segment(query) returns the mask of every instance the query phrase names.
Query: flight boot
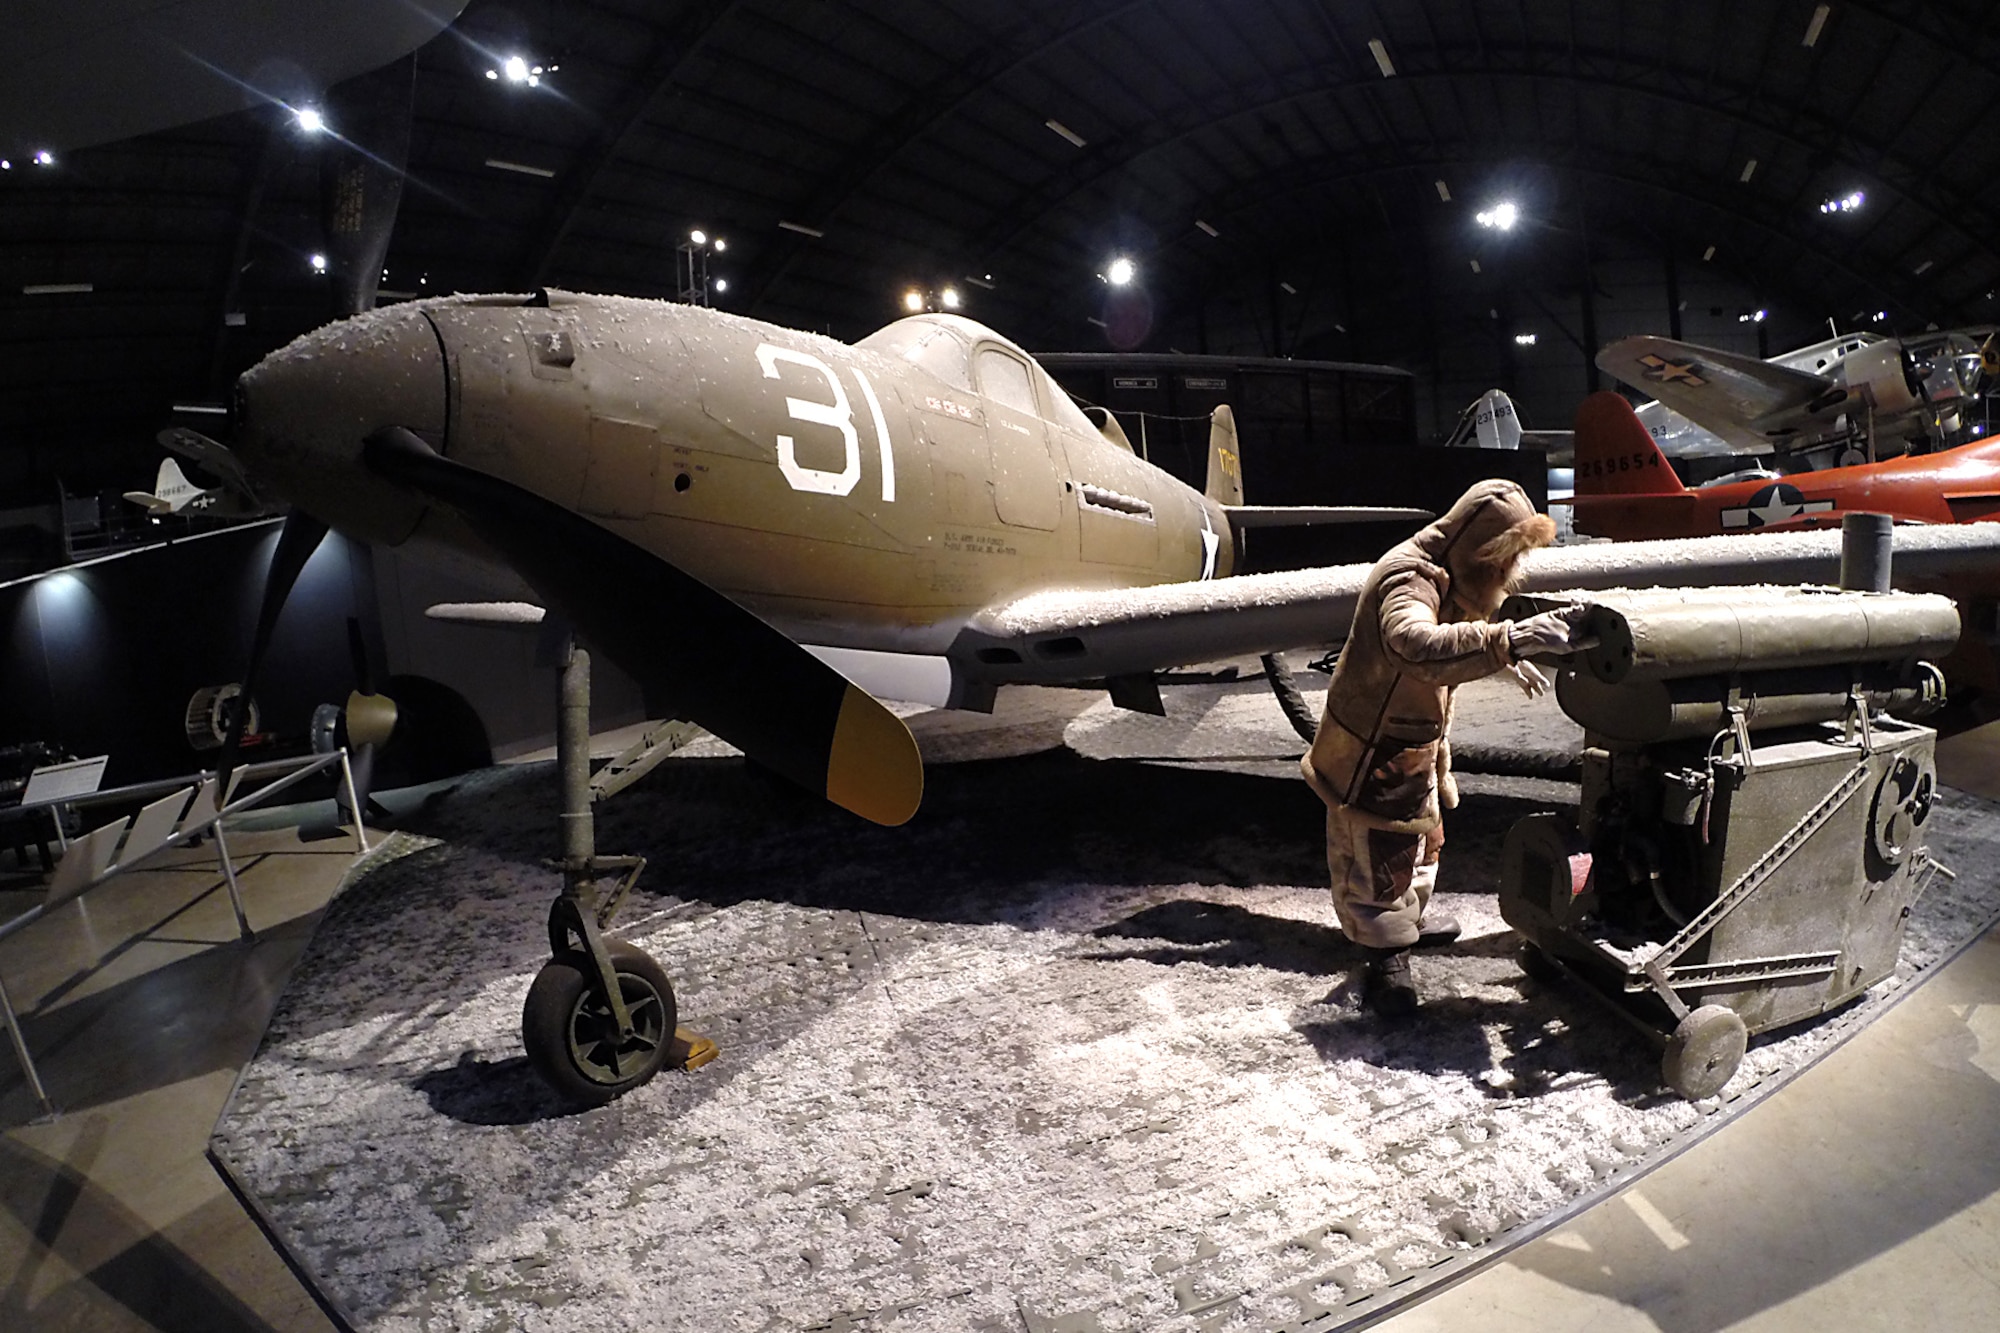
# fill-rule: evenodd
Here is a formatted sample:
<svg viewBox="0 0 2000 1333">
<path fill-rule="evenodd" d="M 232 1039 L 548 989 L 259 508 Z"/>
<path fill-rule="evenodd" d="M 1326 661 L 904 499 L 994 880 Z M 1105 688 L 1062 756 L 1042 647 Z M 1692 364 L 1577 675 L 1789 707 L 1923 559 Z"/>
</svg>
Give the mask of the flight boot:
<svg viewBox="0 0 2000 1333">
<path fill-rule="evenodd" d="M 1385 1018 L 1403 1018 L 1412 1015 L 1418 1007 L 1418 996 L 1413 980 L 1408 947 L 1393 948 L 1370 948 L 1363 983 L 1363 1001 L 1366 1008 Z"/>
</svg>

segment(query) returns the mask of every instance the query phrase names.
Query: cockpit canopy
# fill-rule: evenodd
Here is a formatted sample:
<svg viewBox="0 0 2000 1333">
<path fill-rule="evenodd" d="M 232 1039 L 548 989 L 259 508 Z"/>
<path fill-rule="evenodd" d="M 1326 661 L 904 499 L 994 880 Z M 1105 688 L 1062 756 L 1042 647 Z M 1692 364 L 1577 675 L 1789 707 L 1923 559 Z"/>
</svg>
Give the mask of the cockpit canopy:
<svg viewBox="0 0 2000 1333">
<path fill-rule="evenodd" d="M 949 386 L 982 395 L 1072 431 L 1094 436 L 1098 431 L 1072 399 L 1023 349 L 985 326 L 961 316 L 935 313 L 906 317 L 860 340 L 858 346 L 917 366 Z"/>
</svg>

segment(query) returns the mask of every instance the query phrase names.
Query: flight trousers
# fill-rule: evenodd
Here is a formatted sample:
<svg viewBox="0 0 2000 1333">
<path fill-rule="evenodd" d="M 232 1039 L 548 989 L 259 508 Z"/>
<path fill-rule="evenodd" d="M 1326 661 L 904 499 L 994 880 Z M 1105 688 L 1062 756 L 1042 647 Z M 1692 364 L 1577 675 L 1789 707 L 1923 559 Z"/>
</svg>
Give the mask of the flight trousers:
<svg viewBox="0 0 2000 1333">
<path fill-rule="evenodd" d="M 1428 832 L 1409 833 L 1382 829 L 1379 823 L 1341 803 L 1328 806 L 1326 841 L 1333 902 L 1342 932 L 1354 943 L 1369 948 L 1405 948 L 1417 943 L 1421 923 L 1434 889 L 1444 835 L 1441 821 Z"/>
</svg>

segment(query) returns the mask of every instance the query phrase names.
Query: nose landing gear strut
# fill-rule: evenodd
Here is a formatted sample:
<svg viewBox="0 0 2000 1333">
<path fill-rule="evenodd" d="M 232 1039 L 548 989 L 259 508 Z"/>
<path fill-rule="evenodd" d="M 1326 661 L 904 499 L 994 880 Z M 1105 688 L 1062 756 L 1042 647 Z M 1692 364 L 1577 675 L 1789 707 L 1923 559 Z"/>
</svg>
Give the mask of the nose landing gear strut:
<svg viewBox="0 0 2000 1333">
<path fill-rule="evenodd" d="M 550 910 L 548 929 L 552 957 L 532 983 L 523 1008 L 522 1037 L 531 1064 L 566 1100 L 599 1106 L 650 1080 L 664 1066 L 692 1070 L 717 1057 L 715 1042 L 677 1027 L 677 1004 L 670 981 L 656 960 L 635 945 L 603 935 L 646 862 L 640 856 L 597 856 L 594 841 L 594 803 L 620 790 L 696 733 L 679 723 L 653 732 L 606 774 L 614 780 L 592 783 L 589 761 L 589 655 L 563 634 L 556 648 L 561 680 L 557 744 L 562 803 L 562 890 Z"/>
</svg>

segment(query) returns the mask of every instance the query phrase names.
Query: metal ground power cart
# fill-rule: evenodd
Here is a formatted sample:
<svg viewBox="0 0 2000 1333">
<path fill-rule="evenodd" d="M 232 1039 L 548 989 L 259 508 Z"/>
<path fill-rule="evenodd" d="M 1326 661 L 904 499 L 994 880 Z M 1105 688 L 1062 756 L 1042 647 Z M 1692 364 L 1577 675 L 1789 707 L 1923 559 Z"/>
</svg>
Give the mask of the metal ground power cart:
<svg viewBox="0 0 2000 1333">
<path fill-rule="evenodd" d="M 1739 1066 L 1749 1035 L 1800 1021 L 1845 1003 L 1894 971 L 1908 911 L 1939 868 L 1922 841 L 1934 791 L 1934 731 L 1910 721 L 1943 703 L 1943 678 L 1928 661 L 1950 649 L 1960 630 L 1954 604 L 1938 595 L 1800 588 L 1723 588 L 1521 597 L 1502 613 L 1513 617 L 1575 600 L 1591 603 L 1582 650 L 1564 662 L 1555 691 L 1563 710 L 1585 728 L 1581 799 L 1575 811 L 1530 816 L 1513 826 L 1503 847 L 1502 915 L 1524 938 L 1522 965 L 1532 974 L 1567 973 L 1587 983 L 1663 1044 L 1665 1083 L 1690 1100 L 1715 1094 Z"/>
</svg>

